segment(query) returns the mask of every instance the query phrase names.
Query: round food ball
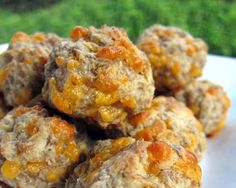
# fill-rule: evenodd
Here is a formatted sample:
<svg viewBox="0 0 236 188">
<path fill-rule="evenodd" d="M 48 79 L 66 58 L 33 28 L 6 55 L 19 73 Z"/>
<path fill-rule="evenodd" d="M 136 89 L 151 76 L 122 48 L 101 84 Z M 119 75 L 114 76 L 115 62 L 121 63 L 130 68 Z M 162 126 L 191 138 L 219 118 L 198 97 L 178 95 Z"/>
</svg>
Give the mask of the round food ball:
<svg viewBox="0 0 236 188">
<path fill-rule="evenodd" d="M 19 107 L 8 113 L 4 118 L 0 120 L 0 180 L 10 186 L 22 188 L 32 188 L 51 187 L 56 184 L 60 185 L 67 174 L 71 169 L 72 165 L 77 164 L 79 161 L 81 154 L 85 152 L 87 148 L 86 139 L 83 135 L 78 135 L 77 131 L 72 125 L 58 117 L 54 116 L 49 116 L 47 111 L 40 106 L 28 107 L 19 106 Z"/>
<path fill-rule="evenodd" d="M 13 35 L 8 48 L 5 52 L 0 55 L 0 92 L 2 92 L 7 105 L 10 106 L 15 107 L 21 104 L 24 104 L 34 97 L 40 93 L 43 85 L 44 77 L 44 65 L 47 61 L 54 44 L 61 40 L 59 37 L 53 34 L 36 33 L 32 35 L 28 35 L 22 32 L 18 32 Z"/>
<path fill-rule="evenodd" d="M 139 112 L 151 104 L 154 93 L 154 86 L 151 67 L 150 63 L 144 53 L 137 49 L 132 43 L 124 31 L 115 27 L 104 26 L 99 29 L 92 27 L 85 28 L 83 27 L 75 27 L 72 32 L 71 37 L 72 41 L 66 41 L 62 42 L 55 47 L 45 68 L 46 81 L 43 90 L 43 97 L 51 106 L 68 115 L 74 117 L 89 118 L 97 121 L 100 126 L 104 128 L 109 124 L 119 122 L 125 118 L 127 114 Z"/>
<path fill-rule="evenodd" d="M 186 32 L 178 28 L 174 27 L 168 27 L 156 24 L 145 30 L 138 39 L 137 45 L 141 50 L 145 52 L 149 59 L 152 65 L 154 81 L 155 81 L 155 86 L 157 90 L 162 91 L 170 90 L 182 87 L 191 82 L 202 74 L 202 70 L 204 66 L 206 61 L 208 48 L 204 41 L 198 38 L 193 38 L 193 36 Z"/>
<path fill-rule="evenodd" d="M 196 81 L 180 90 L 176 91 L 174 95 L 179 100 L 185 103 L 193 112 L 197 119 L 202 123 L 204 132 L 208 136 L 213 136 L 217 134 L 225 125 L 225 123 L 227 112 L 230 106 L 230 100 L 227 95 L 224 91 L 222 87 L 211 82 L 206 80 Z"/>
<path fill-rule="evenodd" d="M 110 125 L 106 131 L 108 137 L 112 136 L 112 137 L 116 136 L 116 132 L 118 132 L 118 136 L 123 135 L 127 136 L 131 136 L 137 139 L 142 139 L 146 141 L 150 141 L 161 140 L 168 141 L 175 144 L 179 144 L 196 155 L 199 160 L 201 159 L 203 154 L 205 150 L 206 141 L 202 126 L 200 122 L 195 118 L 193 114 L 183 103 L 179 102 L 173 97 L 169 97 L 159 96 L 154 99 L 151 106 L 143 111 L 135 115 L 130 116 L 124 121 L 119 124 L 115 125 Z"/>
<path fill-rule="evenodd" d="M 128 137 L 124 137 L 114 140 L 100 141 L 95 147 L 93 155 L 86 161 L 78 166 L 67 182 L 66 188 L 83 187 L 111 187 L 128 188 L 159 187 L 166 187 L 173 188 L 177 187 L 186 188 L 192 187 L 193 188 L 201 187 L 201 170 L 195 157 L 191 152 L 189 152 L 180 146 L 161 141 L 150 142 L 142 140 L 138 141 Z"/>
</svg>

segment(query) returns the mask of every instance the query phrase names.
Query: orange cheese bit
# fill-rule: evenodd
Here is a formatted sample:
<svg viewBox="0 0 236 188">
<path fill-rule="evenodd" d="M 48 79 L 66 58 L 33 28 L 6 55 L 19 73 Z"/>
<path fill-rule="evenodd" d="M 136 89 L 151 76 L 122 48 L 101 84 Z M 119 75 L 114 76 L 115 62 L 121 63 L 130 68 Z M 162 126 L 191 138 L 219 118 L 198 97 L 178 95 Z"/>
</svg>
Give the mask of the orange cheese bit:
<svg viewBox="0 0 236 188">
<path fill-rule="evenodd" d="M 117 153 L 123 149 L 127 147 L 134 142 L 132 138 L 128 137 L 122 137 L 117 139 L 116 139 L 112 141 L 111 145 L 107 148 L 100 152 L 95 154 L 95 155 L 91 160 L 94 165 L 95 169 L 100 167 L 103 163 L 103 162 L 107 160 Z"/>
<path fill-rule="evenodd" d="M 126 107 L 127 107 L 131 109 L 135 109 L 137 105 L 136 100 L 135 99 L 128 96 L 124 97 L 121 101 L 121 102 L 125 108 Z"/>
<path fill-rule="evenodd" d="M 186 150 L 186 157 L 184 159 L 180 159 L 176 162 L 174 166 L 185 175 L 189 178 L 193 180 L 193 181 L 200 182 L 201 180 L 201 169 L 198 165 L 198 161 L 194 154 Z"/>
<path fill-rule="evenodd" d="M 52 122 L 52 130 L 53 132 L 56 136 L 65 140 L 67 140 L 74 136 L 76 132 L 75 128 L 72 125 L 65 121 L 59 118 L 54 118 Z"/>
<path fill-rule="evenodd" d="M 1 165 L 1 172 L 4 178 L 9 179 L 7 180 L 12 180 L 14 179 L 20 174 L 21 170 L 21 166 L 18 162 L 6 160 L 3 163 L 2 167 Z"/>
<path fill-rule="evenodd" d="M 141 53 L 139 54 L 135 47 L 129 39 L 125 38 L 121 38 L 115 42 L 117 44 L 115 45 L 123 46 L 126 50 L 126 56 L 125 58 L 126 64 L 132 68 L 137 72 L 141 72 L 143 73 L 147 71 L 148 67 L 148 60 L 144 59 L 141 59 L 140 54 L 141 56 Z"/>
<path fill-rule="evenodd" d="M 193 77 L 198 77 L 202 75 L 202 70 L 199 68 L 195 66 L 197 65 L 192 64 L 190 69 L 189 72 Z"/>
<path fill-rule="evenodd" d="M 70 36 L 73 41 L 76 41 L 80 39 L 81 38 L 86 37 L 89 33 L 88 34 L 88 29 L 84 27 L 79 26 L 75 26 L 77 27 L 74 27 L 72 31 Z"/>
<path fill-rule="evenodd" d="M 55 147 L 55 150 L 57 154 L 62 154 L 69 158 L 71 162 L 74 162 L 78 160 L 80 154 L 82 149 L 78 146 L 74 139 L 75 139 L 74 137 L 76 133 L 76 131 L 75 127 L 65 121 L 58 118 L 54 118 L 53 120 L 52 129 L 53 132 L 59 140 L 59 141 Z"/>
<path fill-rule="evenodd" d="M 28 171 L 33 174 L 38 174 L 40 170 L 47 167 L 47 165 L 45 161 L 31 161 L 27 163 L 27 171 Z"/>
<path fill-rule="evenodd" d="M 170 146 L 164 142 L 160 141 L 156 141 L 149 145 L 147 149 L 149 154 L 149 159 L 152 161 L 159 162 L 166 161 L 170 160 L 170 159 L 172 156 L 174 152 Z"/>
<path fill-rule="evenodd" d="M 73 113 L 74 108 L 80 104 L 80 101 L 84 94 L 84 89 L 79 85 L 82 84 L 82 80 L 80 79 L 76 79 L 76 83 L 75 85 L 75 80 L 73 76 L 69 78 L 68 78 L 65 83 L 62 91 L 57 90 L 56 81 L 53 77 L 49 80 L 49 84 L 51 88 L 51 98 L 52 102 L 57 108 L 60 111 L 70 115 Z"/>
<path fill-rule="evenodd" d="M 80 149 L 77 145 L 75 141 L 74 140 L 70 140 L 72 141 L 67 142 L 67 145 L 64 152 L 64 155 L 69 158 L 71 162 L 74 162 L 78 160 L 81 150 Z"/>
<path fill-rule="evenodd" d="M 116 110 L 112 107 L 110 106 L 103 106 L 99 107 L 98 111 L 100 116 L 103 121 L 109 123 L 107 122 L 111 122 L 115 117 Z"/>
<path fill-rule="evenodd" d="M 26 133 L 30 136 L 32 136 L 37 133 L 39 129 L 37 125 L 37 121 L 35 118 L 34 120 L 30 122 L 26 128 Z"/>
<path fill-rule="evenodd" d="M 148 119 L 151 115 L 151 110 L 146 110 L 130 117 L 129 119 L 130 123 L 134 126 L 138 126 L 138 124 L 142 123 Z"/>
<path fill-rule="evenodd" d="M 153 174 L 157 176 L 159 174 L 160 170 L 160 166 L 159 166 L 162 162 L 170 160 L 174 153 L 174 152 L 170 146 L 164 142 L 160 141 L 156 142 L 154 142 L 149 145 L 147 149 L 148 153 L 149 162 L 148 169 L 147 169 L 149 173 Z"/>
<path fill-rule="evenodd" d="M 142 130 L 136 133 L 135 138 L 140 139 L 144 139 L 146 141 L 155 141 L 158 135 L 164 130 L 164 126 L 163 123 L 156 121 L 158 122 L 155 122 L 152 126 L 146 127 Z"/>
<path fill-rule="evenodd" d="M 59 167 L 54 167 L 56 168 L 51 167 L 53 168 L 49 169 L 46 175 L 46 180 L 49 182 L 55 182 L 59 180 L 60 180 L 61 177 L 65 174 L 66 170 L 65 168 Z"/>
<path fill-rule="evenodd" d="M 31 42 L 31 39 L 29 35 L 23 32 L 16 32 L 12 37 L 10 41 L 10 43 L 23 42 L 27 42 L 27 43 Z"/>
<path fill-rule="evenodd" d="M 111 60 L 124 60 L 127 65 L 135 70 L 135 71 L 140 72 L 144 72 L 147 70 L 147 66 L 148 62 L 147 63 L 145 59 L 141 59 L 140 54 L 138 54 L 138 52 L 135 48 L 135 47 L 130 40 L 126 37 L 120 37 L 111 45 L 110 46 L 106 46 L 100 49 L 97 53 L 97 57 L 100 57 L 105 58 Z"/>
<path fill-rule="evenodd" d="M 115 77 L 114 69 L 104 69 L 106 70 L 102 70 L 98 71 L 97 77 L 95 81 L 95 82 L 92 83 L 92 87 L 95 87 L 97 89 L 103 91 L 101 92 L 111 93 L 118 89 L 122 83 L 122 82 L 124 78 L 125 79 L 127 78 L 125 77 L 122 79 L 118 79 L 120 78 Z"/>
<path fill-rule="evenodd" d="M 96 94 L 95 103 L 100 106 L 103 105 L 111 105 L 117 102 L 118 100 L 119 102 L 119 96 L 118 92 L 114 92 L 110 94 L 109 93 L 105 93 L 100 91 L 96 91 Z"/>
<path fill-rule="evenodd" d="M 31 107 L 27 107 L 21 106 L 17 108 L 16 108 L 14 112 L 14 116 L 18 117 L 19 116 L 20 116 L 25 113 L 29 112 L 33 109 Z M 34 106 L 34 109 L 37 110 L 41 110 L 41 107 L 37 106 Z"/>
<path fill-rule="evenodd" d="M 34 42 L 42 42 L 46 41 L 47 38 L 44 33 L 40 32 L 35 32 L 37 33 L 34 33 L 31 37 Z"/>
<path fill-rule="evenodd" d="M 126 51 L 124 47 L 118 46 L 117 47 L 111 46 L 107 47 L 107 46 L 102 48 L 97 52 L 96 56 L 97 54 L 97 57 L 100 57 L 112 60 L 119 59 L 124 59 L 125 57 Z"/>
<path fill-rule="evenodd" d="M 31 36 L 23 32 L 16 32 L 12 37 L 10 43 L 14 43 L 19 42 L 29 43 L 38 42 L 38 43 L 45 42 L 47 39 L 46 35 L 44 33 L 40 32 L 35 33 Z"/>
<path fill-rule="evenodd" d="M 61 66 L 65 63 L 65 59 L 62 57 L 60 56 L 55 59 L 55 63 L 59 66 Z"/>
<path fill-rule="evenodd" d="M 9 72 L 9 68 L 7 67 L 3 68 L 1 68 L 0 71 L 0 89 L 2 87 L 7 79 Z"/>
</svg>

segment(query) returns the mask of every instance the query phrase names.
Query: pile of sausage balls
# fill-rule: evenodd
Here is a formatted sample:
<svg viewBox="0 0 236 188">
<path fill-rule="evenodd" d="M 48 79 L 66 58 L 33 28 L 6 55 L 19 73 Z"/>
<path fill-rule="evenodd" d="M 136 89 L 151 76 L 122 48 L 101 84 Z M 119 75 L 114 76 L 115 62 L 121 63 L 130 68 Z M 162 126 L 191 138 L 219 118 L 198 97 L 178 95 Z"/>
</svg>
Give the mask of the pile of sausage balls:
<svg viewBox="0 0 236 188">
<path fill-rule="evenodd" d="M 108 188 L 112 187 L 127 188 L 139 187 L 196 188 L 201 187 L 201 170 L 199 163 L 205 150 L 206 137 L 214 136 L 224 127 L 227 113 L 230 105 L 230 101 L 222 87 L 206 80 L 198 80 L 206 62 L 208 48 L 205 42 L 176 27 L 169 27 L 156 24 L 145 30 L 138 38 L 136 44 L 132 43 L 126 32 L 122 29 L 105 25 L 100 28 L 75 26 L 69 38 L 62 38 L 54 34 L 37 32 L 31 35 L 21 32 L 14 33 L 10 41 L 7 50 L 0 55 L 0 186 L 19 188 L 45 188 L 49 187 L 82 188 Z"/>
</svg>

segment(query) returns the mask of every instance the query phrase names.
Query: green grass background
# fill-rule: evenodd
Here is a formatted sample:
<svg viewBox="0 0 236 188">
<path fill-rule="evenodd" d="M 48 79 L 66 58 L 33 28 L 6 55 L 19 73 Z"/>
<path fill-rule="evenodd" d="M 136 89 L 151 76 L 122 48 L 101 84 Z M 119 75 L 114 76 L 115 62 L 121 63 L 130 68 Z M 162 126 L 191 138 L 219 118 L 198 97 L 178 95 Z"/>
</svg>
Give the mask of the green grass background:
<svg viewBox="0 0 236 188">
<path fill-rule="evenodd" d="M 92 25 L 99 26 L 103 24 L 114 25 L 125 28 L 133 42 L 141 32 L 147 27 L 155 23 L 167 25 L 174 25 L 191 32 L 194 36 L 203 38 L 208 43 L 210 53 L 231 56 L 236 56 L 236 0 L 135 0 L 62 0 L 58 1 L 54 0 L 53 4 L 45 0 L 35 0 L 34 3 L 24 0 L 15 4 L 5 0 L 0 0 L 3 3 L 0 3 L 0 43 L 8 42 L 12 34 L 17 31 L 23 31 L 30 33 L 37 31 L 54 32 L 62 36 L 67 37 L 74 25 L 81 25 L 85 26 Z"/>
</svg>

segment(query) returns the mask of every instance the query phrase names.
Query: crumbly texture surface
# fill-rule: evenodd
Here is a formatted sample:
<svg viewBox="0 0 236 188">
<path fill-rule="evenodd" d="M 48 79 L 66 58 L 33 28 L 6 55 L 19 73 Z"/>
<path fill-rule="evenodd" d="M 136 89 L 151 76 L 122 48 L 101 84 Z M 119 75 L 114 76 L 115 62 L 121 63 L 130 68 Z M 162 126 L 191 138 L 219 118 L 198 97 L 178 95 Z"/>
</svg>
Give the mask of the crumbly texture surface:
<svg viewBox="0 0 236 188">
<path fill-rule="evenodd" d="M 36 33 L 32 35 L 28 35 L 22 32 L 16 32 L 13 36 L 6 51 L 0 55 L 0 92 L 2 92 L 7 105 L 10 106 L 15 107 L 19 105 L 24 104 L 31 99 L 40 93 L 43 85 L 44 77 L 44 65 L 47 61 L 53 46 L 56 43 L 61 40 L 59 37 L 53 34 Z"/>
<path fill-rule="evenodd" d="M 196 119 L 191 111 L 182 103 L 178 101 L 172 97 L 167 97 L 161 96 L 155 98 L 152 102 L 151 107 L 147 108 L 142 112 L 132 116 L 130 116 L 124 121 L 119 124 L 115 125 L 111 125 L 107 131 L 107 136 L 110 137 L 109 133 L 117 131 L 123 133 L 120 135 L 130 136 L 140 140 L 143 139 L 149 141 L 162 140 L 172 142 L 172 143 L 182 145 L 186 149 L 187 149 L 195 154 L 200 161 L 204 152 L 206 143 L 205 136 L 201 123 Z"/>
<path fill-rule="evenodd" d="M 95 120 L 100 126 L 104 128 L 111 123 L 118 123 L 130 113 L 135 113 L 139 112 L 151 104 L 154 92 L 154 85 L 150 63 L 144 53 L 137 49 L 129 39 L 124 31 L 115 27 L 104 26 L 98 29 L 91 26 L 87 28 L 81 27 L 75 27 L 71 34 L 71 40 L 65 41 L 55 47 L 48 62 L 45 67 L 45 71 L 46 81 L 43 90 L 43 97 L 51 106 L 68 115 L 75 117 L 89 118 Z"/>
<path fill-rule="evenodd" d="M 63 185 L 62 182 L 70 171 L 72 166 L 79 161 L 80 156 L 87 150 L 86 137 L 83 135 L 79 135 L 74 126 L 56 116 L 49 116 L 47 111 L 40 106 L 28 107 L 19 106 L 19 107 L 8 113 L 4 118 L 0 120 L 0 181 L 1 181 L 13 187 L 24 188 L 33 188 L 52 187 L 56 184 L 55 188 Z"/>
<path fill-rule="evenodd" d="M 145 30 L 138 39 L 137 46 L 146 53 L 152 65 L 153 73 L 156 89 L 160 91 L 164 91 L 182 87 L 191 82 L 202 74 L 202 70 L 205 64 L 207 56 L 207 46 L 204 41 L 198 38 L 195 38 L 188 33 L 178 28 L 174 27 L 168 27 L 156 24 Z"/>
<path fill-rule="evenodd" d="M 230 106 L 230 100 L 227 95 L 224 91 L 222 87 L 211 82 L 206 80 L 201 81 L 196 81 L 182 89 L 175 92 L 175 97 L 179 100 L 185 103 L 193 112 L 196 117 L 202 123 L 205 134 L 209 136 L 213 136 L 221 130 L 225 125 L 225 123 L 227 112 Z"/>
<path fill-rule="evenodd" d="M 95 146 L 93 154 L 86 162 L 82 163 L 74 170 L 74 174 L 67 180 L 66 188 L 83 188 L 87 187 L 94 188 L 106 188 L 110 187 L 129 188 L 137 187 L 138 188 L 149 187 L 187 188 L 194 188 L 201 187 L 201 170 L 194 155 L 183 148 L 179 146 L 162 141 L 149 142 L 141 140 L 137 141 L 128 137 L 125 137 L 114 140 L 99 141 L 97 145 Z"/>
</svg>

